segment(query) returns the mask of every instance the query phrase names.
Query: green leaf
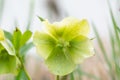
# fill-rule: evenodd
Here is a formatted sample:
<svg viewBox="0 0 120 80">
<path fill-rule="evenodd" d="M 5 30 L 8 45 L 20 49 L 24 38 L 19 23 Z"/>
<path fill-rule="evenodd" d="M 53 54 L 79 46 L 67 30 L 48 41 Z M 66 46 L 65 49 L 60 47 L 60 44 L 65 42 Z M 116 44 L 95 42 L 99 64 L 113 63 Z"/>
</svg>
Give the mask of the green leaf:
<svg viewBox="0 0 120 80">
<path fill-rule="evenodd" d="M 120 28 L 118 27 L 116 27 L 119 33 L 120 33 Z"/>
<path fill-rule="evenodd" d="M 24 44 L 31 38 L 32 34 L 32 32 L 28 30 L 26 31 L 25 31 L 23 35 L 21 37 L 20 42 L 20 46 L 26 45 Z"/>
<path fill-rule="evenodd" d="M 26 44 L 22 47 L 21 46 L 20 52 L 21 56 L 25 56 L 25 55 L 29 49 L 30 50 L 33 46 L 33 43 L 31 42 Z"/>
<path fill-rule="evenodd" d="M 39 15 L 38 17 L 41 22 L 44 21 L 46 20 L 41 17 Z"/>
<path fill-rule="evenodd" d="M 16 29 L 13 34 L 13 40 L 12 38 L 13 44 L 16 50 L 19 50 L 20 46 L 20 43 L 22 34 L 20 30 L 16 28 Z"/>
<path fill-rule="evenodd" d="M 108 74 L 110 74 L 112 79 L 114 80 L 113 77 L 114 79 L 113 75 L 112 64 L 111 64 L 107 54 L 107 51 L 106 51 L 101 38 L 100 39 L 100 34 L 99 34 L 97 29 L 96 28 L 94 24 L 92 24 L 93 26 L 94 34 L 95 32 L 96 36 L 101 52 L 102 50 L 103 58 L 104 58 L 106 63 L 107 63 L 109 70 Z"/>
<path fill-rule="evenodd" d="M 13 37 L 11 33 L 5 30 L 4 31 L 5 37 L 11 41 L 12 43 L 12 37 Z"/>
<path fill-rule="evenodd" d="M 51 54 L 47 59 L 46 61 L 45 59 L 45 62 L 47 65 L 49 69 L 53 74 L 62 76 L 65 75 L 69 74 L 70 73 L 75 69 L 76 65 L 76 63 L 75 65 L 73 61 L 72 63 L 70 56 L 69 58 L 67 51 L 65 54 L 64 51 L 62 51 L 60 47 L 56 47 L 51 53 Z"/>
<path fill-rule="evenodd" d="M 96 35 L 96 37 L 100 48 L 104 56 L 104 58 L 109 67 L 111 67 L 111 65 L 107 56 L 107 53 L 102 42 L 101 37 L 100 39 L 100 34 L 99 34 L 97 29 L 96 28 L 94 24 L 93 25 L 92 23 L 94 32 Z"/>
<path fill-rule="evenodd" d="M 119 36 L 120 29 L 119 29 L 118 25 L 115 19 L 114 14 L 113 14 L 112 8 L 109 0 L 106 1 L 108 2 L 108 6 L 109 6 L 109 12 L 110 12 L 111 19 L 113 24 L 114 32 L 115 35 L 114 35 L 115 39 L 114 39 L 114 42 L 116 43 L 116 45 L 114 45 L 118 47 L 118 51 L 115 49 L 116 52 L 114 57 L 115 57 L 116 61 L 115 61 L 115 72 L 116 72 L 116 75 L 114 76 L 112 74 L 113 74 L 113 72 L 111 72 L 111 77 L 113 77 L 112 79 L 114 80 L 114 77 L 117 76 L 118 79 L 120 79 L 120 76 L 119 75 L 120 75 L 119 56 L 120 56 L 119 52 L 120 52 L 120 49 L 119 49 L 120 48 L 120 36 Z M 111 42 L 113 45 L 114 43 Z M 114 53 L 114 50 L 113 50 Z"/>
</svg>

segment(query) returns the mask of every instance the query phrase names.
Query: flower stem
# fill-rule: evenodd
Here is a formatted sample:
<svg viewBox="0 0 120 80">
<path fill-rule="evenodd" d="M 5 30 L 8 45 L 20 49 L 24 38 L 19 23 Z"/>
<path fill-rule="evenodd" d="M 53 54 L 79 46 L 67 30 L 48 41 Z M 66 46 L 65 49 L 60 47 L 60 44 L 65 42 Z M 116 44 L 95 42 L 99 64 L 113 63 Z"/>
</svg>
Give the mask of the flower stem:
<svg viewBox="0 0 120 80">
<path fill-rule="evenodd" d="M 26 70 L 24 66 L 23 67 L 23 71 L 25 72 L 26 76 L 28 79 L 29 80 L 31 80 L 30 76 L 29 76 L 27 71 Z"/>
<path fill-rule="evenodd" d="M 66 75 L 62 77 L 61 80 L 67 80 L 68 75 Z"/>
<path fill-rule="evenodd" d="M 22 59 L 18 54 L 17 56 L 19 59 L 21 63 L 21 67 L 22 69 L 25 73 L 28 80 L 32 80 L 31 79 L 27 72 L 25 68 L 24 63 Z"/>
<path fill-rule="evenodd" d="M 56 77 L 56 80 L 60 80 L 60 76 L 58 74 Z"/>
<path fill-rule="evenodd" d="M 64 76 L 60 78 L 60 76 L 58 74 L 56 77 L 56 80 L 67 80 L 68 75 Z"/>
</svg>

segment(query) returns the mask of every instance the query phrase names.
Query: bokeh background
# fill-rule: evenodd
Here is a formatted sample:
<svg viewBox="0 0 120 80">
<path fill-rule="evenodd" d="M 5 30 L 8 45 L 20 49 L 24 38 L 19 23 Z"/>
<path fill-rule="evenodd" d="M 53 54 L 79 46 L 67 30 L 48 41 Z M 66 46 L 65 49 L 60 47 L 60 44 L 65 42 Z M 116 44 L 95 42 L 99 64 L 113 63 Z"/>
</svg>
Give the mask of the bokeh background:
<svg viewBox="0 0 120 80">
<path fill-rule="evenodd" d="M 76 69 L 74 73 L 74 78 L 76 79 L 69 79 L 72 80 L 120 80 L 120 78 L 116 78 L 117 74 L 114 70 L 114 62 L 111 58 L 111 53 L 112 47 L 110 43 L 111 39 L 109 38 L 110 36 L 109 30 L 114 31 L 113 25 L 113 20 L 111 16 L 110 10 L 112 10 L 112 14 L 114 17 L 116 25 L 120 25 L 120 0 L 0 0 L 0 28 L 12 32 L 17 26 L 20 30 L 24 31 L 27 29 L 31 30 L 33 33 L 37 30 L 41 30 L 42 25 L 37 16 L 40 16 L 52 22 L 57 21 L 59 21 L 66 17 L 70 16 L 82 19 L 84 18 L 88 20 L 91 26 L 91 32 L 89 36 L 90 38 L 94 38 L 93 41 L 95 48 L 95 50 L 96 54 L 92 57 L 88 59 L 81 64 L 79 65 L 79 69 Z M 26 67 L 29 73 L 32 78 L 32 80 L 54 80 L 54 75 L 51 74 L 48 70 L 44 63 L 44 61 L 36 52 L 35 48 L 33 47 L 27 52 L 26 61 Z M 111 78 L 111 76 L 109 70 L 110 69 L 108 64 L 104 56 L 104 49 L 111 66 L 113 63 L 113 68 L 112 66 L 114 76 L 115 78 Z M 13 75 L 11 74 L 7 74 L 3 75 L 0 75 L 0 80 L 12 80 Z M 102 50 L 102 48 L 99 43 L 100 43 L 97 35 L 98 32 L 100 37 L 102 46 L 104 46 Z M 95 34 L 95 32 L 97 28 L 97 33 L 96 32 Z M 111 36 L 115 36 L 114 34 Z M 94 26 L 95 28 L 92 27 Z M 119 53 L 120 53 L 120 52 L 116 52 Z"/>
</svg>

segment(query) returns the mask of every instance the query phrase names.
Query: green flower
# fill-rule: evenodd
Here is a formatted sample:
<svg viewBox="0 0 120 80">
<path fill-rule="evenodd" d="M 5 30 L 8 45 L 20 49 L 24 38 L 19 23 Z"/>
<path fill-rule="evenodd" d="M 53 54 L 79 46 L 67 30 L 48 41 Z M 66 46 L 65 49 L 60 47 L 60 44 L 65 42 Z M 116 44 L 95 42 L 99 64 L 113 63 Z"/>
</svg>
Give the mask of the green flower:
<svg viewBox="0 0 120 80">
<path fill-rule="evenodd" d="M 62 76 L 71 73 L 76 67 L 76 65 L 82 62 L 87 58 L 94 55 L 94 49 L 90 39 L 87 37 L 89 33 L 89 26 L 87 20 L 81 20 L 74 18 L 68 17 L 70 18 L 66 18 L 60 22 L 56 22 L 52 24 L 45 20 L 42 22 L 45 24 L 46 28 L 45 30 L 40 32 L 38 31 L 35 32 L 33 39 L 33 41 L 36 47 L 38 52 L 45 60 L 45 62 L 49 69 L 53 74 Z"/>
<path fill-rule="evenodd" d="M 9 42 L 5 39 L 4 33 L 2 29 L 0 29 L 0 74 L 11 73 L 16 73 L 16 72 L 18 61 L 17 56 L 16 58 L 15 53 L 14 48 L 9 44 L 11 43 L 7 43 Z"/>
</svg>

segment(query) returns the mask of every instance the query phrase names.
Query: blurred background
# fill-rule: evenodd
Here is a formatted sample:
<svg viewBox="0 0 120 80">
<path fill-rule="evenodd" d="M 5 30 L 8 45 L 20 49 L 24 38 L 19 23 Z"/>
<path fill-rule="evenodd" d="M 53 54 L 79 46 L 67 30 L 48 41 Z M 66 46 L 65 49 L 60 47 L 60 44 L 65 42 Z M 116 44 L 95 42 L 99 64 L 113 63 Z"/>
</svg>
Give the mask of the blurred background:
<svg viewBox="0 0 120 80">
<path fill-rule="evenodd" d="M 37 30 L 40 30 L 42 25 L 37 16 L 40 16 L 52 22 L 56 21 L 60 21 L 64 18 L 70 16 L 75 17 L 81 19 L 86 18 L 84 19 L 88 19 L 91 26 L 91 32 L 89 36 L 90 38 L 94 38 L 93 41 L 95 48 L 95 52 L 96 52 L 95 56 L 92 57 L 88 59 L 78 66 L 78 67 L 68 78 L 68 80 L 120 80 L 120 76 L 119 78 L 120 72 L 120 65 L 119 61 L 120 55 L 119 36 L 120 28 L 119 30 L 120 20 L 120 0 L 0 0 L 0 28 L 4 29 L 4 30 L 12 32 L 17 26 L 20 30 L 24 31 L 27 29 L 31 30 L 33 33 Z M 50 73 L 45 65 L 43 60 L 36 52 L 35 48 L 33 47 L 26 53 L 28 53 L 26 57 L 25 56 L 26 63 L 26 67 L 32 79 L 33 80 L 54 80 L 55 76 Z M 12 80 L 12 74 L 6 74 L 4 75 L 0 75 L 0 80 Z"/>
</svg>

